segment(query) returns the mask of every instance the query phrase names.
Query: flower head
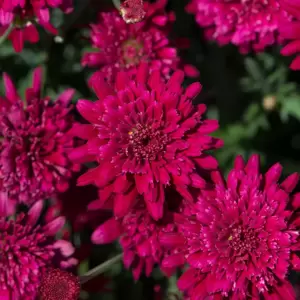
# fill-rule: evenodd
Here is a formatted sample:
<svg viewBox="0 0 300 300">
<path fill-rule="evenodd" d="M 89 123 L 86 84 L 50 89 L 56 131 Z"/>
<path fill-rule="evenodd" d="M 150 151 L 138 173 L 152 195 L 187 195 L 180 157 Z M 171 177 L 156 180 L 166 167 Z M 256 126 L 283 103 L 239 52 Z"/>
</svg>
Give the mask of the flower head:
<svg viewBox="0 0 300 300">
<path fill-rule="evenodd" d="M 80 283 L 79 278 L 68 272 L 63 271 L 59 269 L 55 269 L 51 268 L 52 269 L 46 271 L 42 277 L 39 289 L 39 296 L 41 300 L 56 300 L 60 299 L 69 300 L 76 300 L 79 298 L 80 290 Z"/>
<path fill-rule="evenodd" d="M 100 50 L 96 52 L 87 53 L 83 56 L 82 63 L 85 66 L 101 68 L 99 69 L 107 78 L 109 82 L 114 81 L 117 72 L 125 69 L 128 74 L 135 72 L 137 66 L 141 62 L 148 62 L 150 67 L 150 71 L 156 70 L 160 70 L 165 77 L 169 77 L 170 73 L 178 68 L 182 62 L 179 57 L 176 48 L 173 47 L 168 39 L 169 28 L 173 21 L 173 14 L 167 14 L 164 9 L 167 1 L 163 0 L 159 0 L 152 4 L 145 2 L 143 7 L 146 14 L 143 20 L 136 24 L 127 24 L 117 11 L 100 14 L 98 23 L 91 26 L 91 38 L 93 47 Z M 190 66 L 186 68 L 188 75 L 198 77 L 198 72 L 194 67 Z"/>
<path fill-rule="evenodd" d="M 299 178 L 298 174 L 292 174 L 279 185 L 278 181 L 281 175 L 282 168 L 278 163 L 271 167 L 266 174 L 261 174 L 259 170 L 259 159 L 258 155 L 253 155 L 246 165 L 240 156 L 236 158 L 234 169 L 229 174 L 226 183 L 217 171 L 212 177 L 215 183 L 214 191 L 200 197 L 195 207 L 196 211 L 195 216 L 180 229 L 185 237 L 186 235 L 189 252 L 186 259 L 191 268 L 184 273 L 178 282 L 178 286 L 192 299 L 203 299 L 214 295 L 219 298 L 226 297 L 233 299 L 295 299 L 293 289 L 286 277 L 291 268 L 300 269 L 300 260 L 296 253 L 300 249 L 299 236 L 299 214 L 294 212 L 300 205 L 300 194 L 290 195 L 297 183 Z"/>
<path fill-rule="evenodd" d="M 73 95 L 74 91 L 70 89 L 62 93 L 53 104 L 48 97 L 41 98 L 41 69 L 35 69 L 33 77 L 33 87 L 26 89 L 26 102 L 23 102 L 17 92 L 10 78 L 5 73 L 3 77 L 6 91 L 5 97 L 0 97 L 0 134 L 1 138 L 0 145 L 0 214 L 11 213 L 16 203 L 21 203 L 30 204 L 36 201 L 47 198 L 59 191 L 65 191 L 68 187 L 68 181 L 74 171 L 79 170 L 79 165 L 74 164 L 68 159 L 67 154 L 69 150 L 73 147 L 73 138 L 67 134 L 73 122 L 68 105 Z"/>
<path fill-rule="evenodd" d="M 9 27 L 12 23 L 13 28 L 9 36 L 10 39 L 16 52 L 21 52 L 24 45 L 24 41 L 27 41 L 31 43 L 36 43 L 39 39 L 39 35 L 34 23 L 37 23 L 53 34 L 57 34 L 57 30 L 51 25 L 50 18 L 50 10 L 54 8 L 59 8 L 66 13 L 70 13 L 73 9 L 73 0 L 26 0 L 21 1 L 3 0 L 0 3 L 0 35 L 2 35 Z"/>
<path fill-rule="evenodd" d="M 40 282 L 41 276 L 48 267 L 55 267 L 68 268 L 76 263 L 75 259 L 70 258 L 74 251 L 73 247 L 69 242 L 62 240 L 56 240 L 55 236 L 65 223 L 65 219 L 61 216 L 55 218 L 49 222 L 37 226 L 37 221 L 40 219 L 43 206 L 43 202 L 39 201 L 31 207 L 28 213 L 21 213 L 17 215 L 15 219 L 0 218 L 0 291 L 6 291 L 13 297 L 10 299 L 22 299 L 26 300 L 35 299 Z"/>
<path fill-rule="evenodd" d="M 291 70 L 300 70 L 300 54 L 299 56 L 300 50 L 300 2 L 298 1 L 285 0 L 281 0 L 281 4 L 284 9 L 290 13 L 294 17 L 293 21 L 287 21 L 281 24 L 280 29 L 280 33 L 283 39 L 291 41 L 281 49 L 281 55 L 288 56 L 298 54 L 292 62 L 290 66 Z"/>
<path fill-rule="evenodd" d="M 148 79 L 148 66 L 143 64 L 139 69 L 135 78 L 129 79 L 127 73 L 121 72 L 117 74 L 115 90 L 106 84 L 104 78 L 99 75 L 93 82 L 93 86 L 97 95 L 100 100 L 93 102 L 86 100 L 78 100 L 77 109 L 92 125 L 77 125 L 75 131 L 78 136 L 88 140 L 87 144 L 74 150 L 70 157 L 79 161 L 98 161 L 99 167 L 90 170 L 78 179 L 79 185 L 96 184 L 100 190 L 100 200 L 92 206 L 100 208 L 108 201 L 114 201 L 114 212 L 116 217 L 123 217 L 137 201 L 141 201 L 136 197 L 142 194 L 150 214 L 157 220 L 162 217 L 165 200 L 165 187 L 169 186 L 176 189 L 184 197 L 192 202 L 194 198 L 191 194 L 192 188 L 203 188 L 207 182 L 196 172 L 217 168 L 217 161 L 206 153 L 206 150 L 214 149 L 222 145 L 221 141 L 208 135 L 218 128 L 218 122 L 214 120 L 206 120 L 202 117 L 206 109 L 205 105 L 194 106 L 191 101 L 201 90 L 201 83 L 194 83 L 185 89 L 181 87 L 184 77 L 183 71 L 175 71 L 168 83 L 164 83 L 158 71 L 153 72 Z"/>
<path fill-rule="evenodd" d="M 169 212 L 159 221 L 154 220 L 144 206 L 138 206 L 133 209 L 121 220 L 111 219 L 99 226 L 94 232 L 92 236 L 92 241 L 97 244 L 103 244 L 112 242 L 116 238 L 120 237 L 119 241 L 123 249 L 123 260 L 125 267 L 132 270 L 134 279 L 138 280 L 143 271 L 147 276 L 150 276 L 154 266 L 157 264 L 166 275 L 171 275 L 176 269 L 176 267 L 182 267 L 185 262 L 184 252 L 182 250 L 185 240 L 178 231 L 174 221 L 178 215 Z M 171 239 L 173 248 L 168 248 Z"/>
<path fill-rule="evenodd" d="M 144 10 L 143 0 L 126 0 L 125 2 L 121 4 L 120 11 L 121 15 L 126 23 L 135 23 L 139 22 L 145 17 L 146 13 Z"/>
<path fill-rule="evenodd" d="M 286 11 L 281 8 L 278 0 L 238 0 L 234 1 L 218 0 L 192 0 L 187 7 L 188 12 L 195 14 L 197 23 L 201 26 L 205 27 L 206 38 L 215 40 L 222 45 L 230 43 L 237 45 L 242 52 L 247 52 L 252 49 L 256 51 L 262 51 L 266 47 L 282 41 L 278 36 L 278 30 L 281 23 L 290 19 Z"/>
</svg>

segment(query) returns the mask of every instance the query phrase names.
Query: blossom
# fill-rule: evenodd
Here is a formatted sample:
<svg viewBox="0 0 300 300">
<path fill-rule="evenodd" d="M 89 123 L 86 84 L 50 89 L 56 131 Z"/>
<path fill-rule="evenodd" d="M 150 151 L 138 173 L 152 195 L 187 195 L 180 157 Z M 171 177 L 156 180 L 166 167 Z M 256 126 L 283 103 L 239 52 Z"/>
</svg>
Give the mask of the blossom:
<svg viewBox="0 0 300 300">
<path fill-rule="evenodd" d="M 139 22 L 145 17 L 146 13 L 144 10 L 143 0 L 127 0 L 123 3 L 121 4 L 120 9 L 120 13 L 126 23 L 135 23 Z"/>
<path fill-rule="evenodd" d="M 53 34 L 57 35 L 57 29 L 52 26 L 50 19 L 50 10 L 54 8 L 60 8 L 65 13 L 70 13 L 73 9 L 73 0 L 30 0 L 22 1 L 2 0 L 0 3 L 0 35 L 3 35 L 12 25 L 13 27 L 8 37 L 11 41 L 16 52 L 21 52 L 25 41 L 32 43 L 36 43 L 39 39 L 39 35 L 34 23 L 37 23 Z"/>
<path fill-rule="evenodd" d="M 106 76 L 109 82 L 114 81 L 117 71 L 126 70 L 129 74 L 136 72 L 136 66 L 141 62 L 148 62 L 150 66 L 150 71 L 155 70 L 160 70 L 164 76 L 168 78 L 171 71 L 175 70 L 183 64 L 178 55 L 177 50 L 171 43 L 168 38 L 168 34 L 173 23 L 174 15 L 171 13 L 166 13 L 164 8 L 168 2 L 165 0 L 159 0 L 152 4 L 145 2 L 143 7 L 146 14 L 143 20 L 136 24 L 127 24 L 117 11 L 106 12 L 100 13 L 98 23 L 91 25 L 91 42 L 96 51 L 85 53 L 82 59 L 82 66 L 96 67 Z M 198 72 L 192 65 L 185 65 L 186 74 L 194 77 L 198 77 Z"/>
<path fill-rule="evenodd" d="M 43 205 L 43 201 L 37 201 L 30 209 L 27 213 L 21 213 L 17 215 L 15 219 L 0 217 L 0 243 L 1 247 L 0 264 L 0 291 L 9 293 L 12 299 L 22 299 L 27 300 L 35 299 L 38 289 L 41 277 L 48 267 L 56 267 L 67 268 L 73 266 L 77 262 L 70 256 L 74 253 L 74 248 L 68 241 L 60 240 L 56 240 L 55 236 L 64 225 L 65 221 L 64 217 L 60 216 L 46 223 L 36 223 L 41 217 Z"/>
<path fill-rule="evenodd" d="M 184 252 L 182 249 L 184 245 L 185 239 L 178 231 L 174 221 L 178 215 L 168 212 L 160 221 L 155 221 L 143 205 L 134 208 L 121 220 L 117 220 L 112 218 L 99 226 L 94 232 L 92 236 L 92 241 L 96 244 L 103 244 L 110 243 L 120 237 L 119 242 L 123 249 L 123 260 L 125 267 L 132 270 L 134 279 L 137 281 L 144 270 L 146 276 L 150 276 L 153 269 L 154 265 L 158 264 L 163 272 L 169 276 L 174 273 L 177 267 L 182 267 L 185 262 Z M 176 243 L 176 247 L 168 248 L 171 239 L 173 247 Z"/>
<path fill-rule="evenodd" d="M 299 175 L 295 173 L 287 177 L 282 183 L 278 183 L 283 167 L 278 163 L 272 166 L 265 174 L 261 174 L 259 168 L 259 155 L 252 155 L 246 165 L 240 155 L 236 158 L 233 170 L 229 174 L 226 183 L 218 171 L 211 174 L 216 188 L 205 195 L 201 195 L 195 207 L 196 211 L 195 216 L 190 222 L 189 218 L 180 230 L 187 239 L 188 250 L 187 261 L 190 267 L 178 281 L 178 287 L 185 292 L 188 299 L 194 300 L 211 298 L 216 299 L 228 298 L 233 299 L 295 299 L 293 288 L 287 279 L 288 272 L 292 269 L 300 270 L 300 260 L 296 253 L 300 249 L 299 236 L 299 213 L 295 212 L 300 206 L 300 194 L 291 194 L 299 179 Z"/>
<path fill-rule="evenodd" d="M 32 87 L 26 90 L 26 100 L 23 102 L 16 90 L 10 78 L 5 74 L 3 76 L 6 93 L 5 96 L 0 98 L 0 134 L 1 138 L 0 145 L 0 214 L 6 214 L 12 212 L 16 203 L 21 203 L 30 204 L 36 201 L 48 198 L 58 192 L 65 191 L 68 187 L 68 181 L 72 175 L 72 171 L 78 171 L 80 166 L 73 163 L 69 160 L 67 154 L 73 146 L 74 140 L 68 132 L 72 125 L 73 118 L 70 112 L 71 107 L 67 107 L 74 93 L 73 89 L 68 89 L 60 95 L 53 104 L 48 97 L 41 97 L 41 74 L 42 70 L 39 68 L 34 71 Z"/>
<path fill-rule="evenodd" d="M 292 22 L 284 22 L 280 27 L 280 33 L 282 37 L 287 40 L 292 40 L 288 43 L 281 49 L 281 55 L 288 56 L 300 53 L 300 2 L 298 1 L 285 0 L 281 0 L 281 4 L 283 8 L 291 14 L 294 18 Z M 295 59 L 291 62 L 290 68 L 293 70 L 300 70 L 300 55 L 297 55 Z"/>
<path fill-rule="evenodd" d="M 192 188 L 202 188 L 206 186 L 206 180 L 198 174 L 195 170 L 209 170 L 217 168 L 217 161 L 205 152 L 223 146 L 221 141 L 208 135 L 218 128 L 218 122 L 214 120 L 206 120 L 202 117 L 207 107 L 203 104 L 194 107 L 192 101 L 201 89 L 200 83 L 194 83 L 185 89 L 181 85 L 184 79 L 184 73 L 177 70 L 166 84 L 162 79 L 158 70 L 148 76 L 148 68 L 146 64 L 142 64 L 137 72 L 137 77 L 129 78 L 126 72 L 118 72 L 115 88 L 110 87 L 100 75 L 91 83 L 100 101 L 93 102 L 86 100 L 78 100 L 77 109 L 84 118 L 92 124 L 76 125 L 76 132 L 79 137 L 88 140 L 86 144 L 73 150 L 70 157 L 77 162 L 92 161 L 97 161 L 99 166 L 90 170 L 78 179 L 78 185 L 94 184 L 100 188 L 99 201 L 90 204 L 98 209 L 108 202 L 114 201 L 114 214 L 118 217 L 125 216 L 141 194 L 144 200 L 151 215 L 157 220 L 162 217 L 165 198 L 165 187 L 169 186 L 176 189 L 183 197 L 192 202 L 194 199 L 191 193 Z"/>
<path fill-rule="evenodd" d="M 60 299 L 69 300 L 76 300 L 79 298 L 80 290 L 80 283 L 79 278 L 68 272 L 57 269 L 52 268 L 44 273 L 43 277 L 42 277 L 39 289 L 39 295 L 42 300 L 56 300 Z"/>
<path fill-rule="evenodd" d="M 282 9 L 278 0 L 238 0 L 234 1 L 218 0 L 192 0 L 186 8 L 189 13 L 195 14 L 196 20 L 199 25 L 205 28 L 205 34 L 208 39 L 216 40 L 221 45 L 231 43 L 238 46 L 242 52 L 247 52 L 252 49 L 256 51 L 262 51 L 266 47 L 282 41 L 278 36 L 278 30 L 282 22 L 291 20 L 286 11 Z"/>
</svg>

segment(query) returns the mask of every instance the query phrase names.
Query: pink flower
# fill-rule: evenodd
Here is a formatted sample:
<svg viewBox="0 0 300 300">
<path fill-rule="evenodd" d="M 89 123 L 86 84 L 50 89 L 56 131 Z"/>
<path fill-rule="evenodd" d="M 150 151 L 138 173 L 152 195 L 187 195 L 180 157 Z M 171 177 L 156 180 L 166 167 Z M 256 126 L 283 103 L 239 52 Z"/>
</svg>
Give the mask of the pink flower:
<svg viewBox="0 0 300 300">
<path fill-rule="evenodd" d="M 231 43 L 239 46 L 241 52 L 247 52 L 252 49 L 256 51 L 262 51 L 266 47 L 282 41 L 278 36 L 278 29 L 281 23 L 285 21 L 290 21 L 288 14 L 280 7 L 279 0 L 238 0 L 234 1 L 218 0 L 192 0 L 187 7 L 188 12 L 195 14 L 196 20 L 199 25 L 205 28 L 205 34 L 208 39 L 215 40 L 221 45 Z"/>
<path fill-rule="evenodd" d="M 281 0 L 281 4 L 283 8 L 291 14 L 294 18 L 293 22 L 289 21 L 282 23 L 280 29 L 280 33 L 283 38 L 287 40 L 291 40 L 287 45 L 282 48 L 281 55 L 288 56 L 300 53 L 300 0 Z M 295 59 L 291 62 L 290 68 L 293 70 L 300 70 L 300 55 L 297 55 Z"/>
<path fill-rule="evenodd" d="M 0 97 L 0 134 L 1 138 L 0 147 L 0 214 L 8 214 L 12 212 L 16 203 L 21 203 L 30 204 L 36 201 L 48 198 L 58 192 L 65 191 L 68 187 L 68 182 L 72 175 L 72 171 L 78 171 L 80 166 L 72 163 L 68 158 L 67 154 L 73 146 L 73 138 L 67 134 L 72 125 L 73 119 L 68 105 L 74 93 L 73 89 L 68 89 L 59 96 L 55 103 L 52 103 L 48 97 L 41 98 L 41 69 L 35 69 L 33 76 L 33 83 L 32 87 L 26 90 L 26 100 L 23 102 L 16 90 L 10 78 L 5 74 L 3 76 L 6 93 L 5 97 Z"/>
<path fill-rule="evenodd" d="M 39 201 L 31 207 L 28 213 L 20 213 L 15 220 L 6 218 L 0 218 L 0 243 L 1 247 L 0 264 L 0 291 L 10 293 L 10 299 L 21 299 L 28 300 L 35 299 L 39 287 L 41 276 L 48 267 L 56 267 L 67 268 L 76 264 L 76 260 L 70 257 L 74 251 L 73 247 L 69 242 L 62 240 L 55 240 L 55 236 L 64 225 L 65 221 L 64 217 L 57 217 L 47 223 L 37 224 L 37 222 L 41 216 L 43 206 L 43 202 Z"/>
<path fill-rule="evenodd" d="M 165 199 L 165 191 L 166 185 L 176 189 L 183 197 L 192 202 L 194 198 L 191 194 L 193 188 L 202 188 L 206 186 L 206 181 L 196 170 L 201 171 L 215 169 L 217 165 L 217 161 L 205 152 L 222 146 L 222 141 L 207 135 L 218 128 L 218 122 L 214 120 L 208 120 L 202 119 L 206 109 L 204 104 L 193 106 L 192 101 L 201 89 L 200 83 L 194 83 L 185 89 L 181 85 L 185 76 L 182 71 L 176 71 L 167 83 L 162 80 L 159 71 L 155 71 L 148 77 L 148 65 L 142 64 L 138 70 L 135 78 L 130 79 L 127 73 L 121 72 L 117 74 L 115 89 L 107 85 L 101 74 L 91 83 L 99 99 L 95 102 L 80 99 L 77 104 L 77 108 L 81 115 L 92 124 L 88 125 L 76 125 L 75 131 L 78 136 L 88 140 L 87 144 L 74 150 L 70 157 L 78 162 L 97 161 L 99 166 L 90 170 L 78 179 L 78 185 L 96 184 L 100 190 L 100 200 L 90 204 L 94 209 L 98 209 L 108 202 L 114 201 L 114 215 L 121 218 L 126 215 L 137 200 L 137 195 L 142 195 L 145 200 L 148 210 L 155 220 L 162 218 Z"/>
<path fill-rule="evenodd" d="M 138 280 L 143 271 L 145 271 L 146 276 L 150 276 L 154 266 L 158 264 L 164 273 L 169 276 L 175 271 L 177 267 L 182 267 L 185 262 L 184 252 L 181 250 L 184 245 L 185 241 L 184 237 L 178 232 L 174 220 L 178 215 L 171 213 L 166 213 L 160 221 L 154 221 L 144 206 L 139 206 L 131 210 L 122 220 L 117 220 L 113 218 L 100 225 L 94 232 L 92 236 L 92 241 L 97 244 L 102 244 L 111 243 L 120 236 L 120 243 L 123 249 L 123 260 L 125 267 L 132 270 L 134 279 Z M 173 247 L 176 243 L 176 247 L 172 249 L 168 248 L 171 239 Z"/>
<path fill-rule="evenodd" d="M 69 300 L 78 300 L 80 293 L 80 285 L 79 278 L 70 273 L 63 271 L 59 269 L 54 269 L 53 268 L 45 272 L 42 278 L 39 289 L 39 296 L 41 300 L 56 300 L 60 299 Z"/>
<path fill-rule="evenodd" d="M 8 0 L 2 0 L 0 3 L 0 35 L 3 35 L 13 22 L 13 28 L 8 38 L 12 41 L 13 46 L 16 52 L 21 52 L 25 41 L 32 43 L 37 43 L 39 39 L 39 34 L 34 24 L 35 22 L 40 25 L 53 34 L 57 34 L 57 30 L 51 25 L 50 16 L 50 10 L 54 8 L 60 8 L 63 12 L 68 13 L 72 12 L 73 8 L 73 0 L 22 0 L 18 1 Z"/>
<path fill-rule="evenodd" d="M 190 300 L 231 298 L 235 299 L 296 299 L 292 286 L 287 279 L 288 271 L 293 268 L 300 271 L 300 260 L 296 252 L 300 250 L 299 235 L 299 213 L 293 212 L 300 207 L 300 194 L 290 195 L 298 181 L 299 177 L 297 173 L 292 174 L 280 184 L 278 182 L 283 168 L 278 163 L 272 166 L 265 175 L 259 172 L 259 155 L 253 155 L 246 165 L 240 155 L 236 159 L 234 168 L 229 174 L 226 183 L 218 172 L 214 172 L 212 176 L 215 183 L 214 191 L 202 195 L 195 206 L 196 210 L 195 217 L 179 229 L 187 239 L 189 254 L 186 259 L 190 267 L 178 281 L 178 286 Z"/>
<path fill-rule="evenodd" d="M 114 81 L 117 72 L 121 70 L 126 70 L 130 75 L 136 71 L 136 66 L 141 62 L 148 62 L 150 67 L 150 71 L 156 70 L 160 70 L 163 75 L 168 78 L 171 72 L 177 69 L 183 64 L 178 55 L 177 50 L 169 41 L 168 36 L 174 17 L 172 13 L 167 14 L 164 9 L 167 3 L 167 0 L 160 0 L 152 4 L 145 2 L 143 7 L 146 14 L 143 20 L 136 24 L 127 24 L 117 11 L 100 14 L 98 23 L 91 26 L 91 38 L 92 44 L 96 51 L 87 53 L 83 56 L 82 62 L 83 66 L 96 67 L 106 76 L 109 82 Z M 185 67 L 187 76 L 197 77 L 199 73 L 193 66 L 187 65 Z"/>
<path fill-rule="evenodd" d="M 126 23 L 135 23 L 139 22 L 145 17 L 146 13 L 144 10 L 144 5 L 143 0 L 127 0 L 122 3 L 120 8 L 120 12 L 123 18 Z"/>
</svg>

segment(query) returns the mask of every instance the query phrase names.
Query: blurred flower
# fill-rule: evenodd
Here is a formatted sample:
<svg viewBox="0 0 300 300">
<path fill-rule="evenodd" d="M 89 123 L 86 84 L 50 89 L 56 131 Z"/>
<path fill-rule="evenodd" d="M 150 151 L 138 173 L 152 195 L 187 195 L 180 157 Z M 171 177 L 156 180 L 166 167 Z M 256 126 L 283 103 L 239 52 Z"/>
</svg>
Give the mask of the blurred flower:
<svg viewBox="0 0 300 300">
<path fill-rule="evenodd" d="M 70 101 L 74 93 L 73 89 L 68 89 L 60 95 L 53 104 L 48 97 L 41 98 L 41 77 L 42 70 L 39 68 L 34 71 L 32 87 L 26 89 L 26 102 L 23 102 L 16 90 L 10 78 L 5 74 L 3 76 L 6 93 L 5 97 L 0 97 L 0 214 L 8 214 L 12 212 L 16 203 L 21 203 L 30 204 L 36 201 L 48 198 L 58 192 L 65 191 L 68 187 L 68 182 L 72 175 L 72 171 L 78 171 L 80 166 L 72 163 L 67 156 L 68 151 L 73 147 L 73 139 L 67 134 L 72 125 L 73 118 L 68 107 Z"/>
<path fill-rule="evenodd" d="M 288 56 L 300 53 L 300 2 L 297 0 L 281 0 L 280 2 L 283 8 L 291 14 L 294 18 L 293 22 L 287 21 L 281 24 L 280 29 L 280 33 L 283 38 L 287 40 L 291 40 L 287 45 L 282 48 L 281 55 Z M 300 55 L 297 55 L 295 59 L 291 62 L 290 68 L 293 70 L 300 70 Z"/>
<path fill-rule="evenodd" d="M 0 1 L 0 34 L 2 35 L 9 28 L 10 24 L 13 24 L 13 29 L 8 37 L 11 41 L 16 52 L 21 52 L 25 41 L 32 43 L 36 43 L 39 39 L 39 35 L 34 23 L 37 23 L 53 34 L 57 34 L 57 30 L 51 25 L 50 16 L 50 10 L 54 8 L 60 8 L 65 13 L 70 13 L 73 9 L 73 0 L 25 0 L 21 1 L 5 0 Z"/>
<path fill-rule="evenodd" d="M 65 221 L 64 217 L 57 217 L 47 223 L 40 222 L 43 201 L 39 201 L 30 208 L 27 214 L 21 213 L 16 216 L 16 219 L 0 218 L 0 293 L 6 292 L 10 294 L 11 299 L 19 299 L 30 300 L 35 299 L 40 282 L 41 276 L 48 267 L 54 267 L 69 268 L 76 264 L 76 260 L 70 256 L 75 252 L 73 247 L 68 241 L 60 240 L 56 240 L 55 236 L 64 225 Z"/>
<path fill-rule="evenodd" d="M 191 193 L 191 188 L 202 188 L 206 186 L 206 181 L 195 170 L 211 170 L 217 168 L 217 161 L 205 152 L 223 146 L 221 141 L 208 135 L 218 128 L 218 122 L 214 120 L 204 120 L 203 115 L 206 109 L 206 105 L 193 106 L 192 100 L 201 90 L 201 83 L 194 83 L 184 90 L 181 85 L 184 79 L 183 71 L 175 71 L 168 83 L 164 83 L 158 70 L 154 72 L 148 77 L 148 68 L 146 64 L 142 64 L 138 70 L 136 78 L 129 79 L 127 72 L 119 72 L 116 79 L 115 91 L 108 85 L 100 74 L 92 83 L 94 90 L 100 100 L 94 102 L 86 100 L 78 100 L 77 108 L 81 115 L 92 124 L 76 124 L 76 131 L 78 136 L 88 140 L 87 144 L 74 149 L 70 157 L 78 162 L 91 161 L 97 161 L 99 166 L 90 170 L 78 179 L 78 185 L 96 184 L 99 188 L 99 200 L 89 206 L 98 209 L 108 202 L 114 202 L 114 215 L 121 218 L 126 215 L 136 202 L 138 195 L 143 195 L 148 209 L 153 218 L 157 220 L 162 217 L 165 200 L 165 187 L 170 186 L 178 191 L 184 197 L 192 203 L 194 199 Z"/>
<path fill-rule="evenodd" d="M 126 23 L 136 23 L 142 21 L 146 14 L 144 7 L 143 0 L 126 0 L 121 4 L 120 11 L 122 17 Z"/>
<path fill-rule="evenodd" d="M 41 280 L 39 291 L 39 296 L 41 300 L 57 300 L 61 299 L 66 300 L 78 300 L 80 293 L 80 285 L 79 278 L 70 273 L 63 271 L 59 269 L 55 269 L 51 268 L 45 272 Z"/>
<path fill-rule="evenodd" d="M 99 226 L 94 232 L 92 236 L 92 241 L 96 244 L 105 244 L 111 242 L 120 236 L 120 243 L 123 249 L 123 261 L 126 268 L 131 268 L 133 273 L 134 279 L 138 280 L 142 272 L 145 271 L 146 276 L 150 276 L 155 264 L 158 264 L 163 272 L 169 276 L 176 270 L 176 267 L 182 267 L 185 262 L 184 253 L 175 248 L 171 250 L 164 247 L 164 243 L 167 243 L 171 239 L 173 243 L 182 246 L 185 240 L 177 231 L 177 228 L 174 222 L 174 218 L 176 218 L 176 214 L 168 213 L 159 221 L 154 221 L 149 213 L 144 206 L 138 206 L 130 211 L 121 221 L 113 218 Z"/>
<path fill-rule="evenodd" d="M 130 74 L 136 72 L 136 66 L 141 62 L 148 62 L 150 67 L 150 71 L 156 70 L 160 70 L 163 75 L 168 78 L 171 72 L 183 65 L 178 55 L 176 48 L 172 46 L 168 38 L 168 34 L 174 19 L 173 13 L 165 13 L 166 0 L 158 0 L 154 3 L 144 3 L 144 10 L 146 13 L 144 20 L 136 24 L 127 24 L 116 11 L 100 14 L 98 23 L 91 25 L 91 38 L 93 47 L 99 50 L 84 54 L 82 61 L 83 66 L 95 67 L 100 68 L 100 71 L 105 75 L 109 82 L 114 81 L 117 72 L 121 70 L 126 70 Z M 197 77 L 199 73 L 193 66 L 187 65 L 185 68 L 187 76 Z"/>
<path fill-rule="evenodd" d="M 179 229 L 187 239 L 189 254 L 187 258 L 190 268 L 181 277 L 178 282 L 178 287 L 186 293 L 188 299 L 204 299 L 208 297 L 238 299 L 295 299 L 293 288 L 287 279 L 288 272 L 292 269 L 300 270 L 300 260 L 296 252 L 300 250 L 299 235 L 299 213 L 293 212 L 300 207 L 300 193 L 290 197 L 290 194 L 297 184 L 299 177 L 297 173 L 292 174 L 280 184 L 278 182 L 283 168 L 278 163 L 272 166 L 265 175 L 261 174 L 259 168 L 259 155 L 252 155 L 246 165 L 241 157 L 237 156 L 234 167 L 228 175 L 227 184 L 223 179 L 219 172 L 214 172 L 212 176 L 215 183 L 215 192 L 200 197 L 196 205 L 196 219 L 188 220 L 186 225 Z"/>
<path fill-rule="evenodd" d="M 282 41 L 278 36 L 278 29 L 281 23 L 285 21 L 290 21 L 288 14 L 280 7 L 279 0 L 240 0 L 236 1 L 216 0 L 191 0 L 187 7 L 188 12 L 195 14 L 197 23 L 205 29 L 206 38 L 215 40 L 221 45 L 232 43 L 239 46 L 241 52 L 247 52 L 252 49 L 256 51 L 262 51 L 266 47 Z"/>
<path fill-rule="evenodd" d="M 55 205 L 51 208 L 61 213 L 60 214 L 65 216 L 67 220 L 71 223 L 72 229 L 77 232 L 82 230 L 86 226 L 90 227 L 95 228 L 95 224 L 99 225 L 100 221 L 111 217 L 111 212 L 106 210 L 101 210 L 93 211 L 86 209 L 90 203 L 98 198 L 98 191 L 97 187 L 91 185 L 85 186 L 77 186 L 76 184 L 79 177 L 89 169 L 84 167 L 79 173 L 74 174 L 72 178 L 69 183 L 69 189 L 63 193 L 58 193 L 54 200 Z"/>
</svg>

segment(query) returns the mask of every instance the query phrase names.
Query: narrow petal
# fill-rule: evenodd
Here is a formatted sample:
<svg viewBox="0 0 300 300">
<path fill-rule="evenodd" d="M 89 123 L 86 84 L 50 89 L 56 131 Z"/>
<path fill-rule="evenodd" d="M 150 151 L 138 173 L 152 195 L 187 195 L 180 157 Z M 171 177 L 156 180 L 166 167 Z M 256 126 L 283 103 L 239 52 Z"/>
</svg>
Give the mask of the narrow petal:
<svg viewBox="0 0 300 300">
<path fill-rule="evenodd" d="M 120 224 L 115 218 L 111 218 L 96 228 L 91 237 L 92 242 L 96 244 L 108 244 L 113 242 L 121 235 L 121 231 Z"/>
</svg>

